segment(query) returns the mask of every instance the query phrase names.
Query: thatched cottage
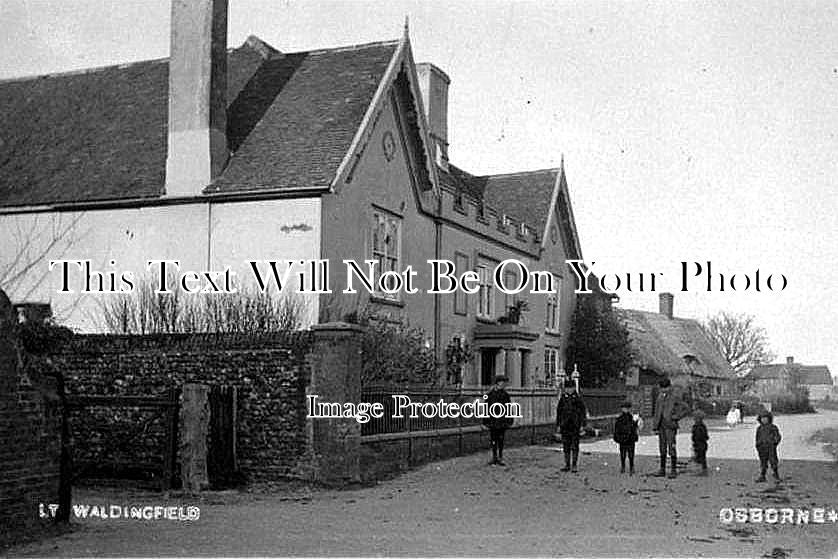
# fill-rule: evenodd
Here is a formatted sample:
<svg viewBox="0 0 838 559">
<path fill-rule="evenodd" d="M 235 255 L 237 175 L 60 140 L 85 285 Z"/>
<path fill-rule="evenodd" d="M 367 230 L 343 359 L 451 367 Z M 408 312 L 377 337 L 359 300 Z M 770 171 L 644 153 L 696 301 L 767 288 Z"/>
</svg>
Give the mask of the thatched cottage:
<svg viewBox="0 0 838 559">
<path fill-rule="evenodd" d="M 673 315 L 674 295 L 662 292 L 659 296 L 659 313 L 620 308 L 618 312 L 624 320 L 629 332 L 633 362 L 627 374 L 627 386 L 653 387 L 663 377 L 669 377 L 674 384 L 690 389 L 694 397 L 730 397 L 737 394 L 737 377 L 730 365 L 715 346 L 699 322 L 692 319 L 680 318 Z"/>
</svg>

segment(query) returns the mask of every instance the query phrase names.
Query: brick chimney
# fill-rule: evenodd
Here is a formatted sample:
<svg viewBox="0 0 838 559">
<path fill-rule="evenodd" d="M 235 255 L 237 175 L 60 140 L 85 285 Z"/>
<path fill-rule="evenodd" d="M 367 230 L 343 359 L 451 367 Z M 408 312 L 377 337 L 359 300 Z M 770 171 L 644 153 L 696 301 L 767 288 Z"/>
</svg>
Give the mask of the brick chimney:
<svg viewBox="0 0 838 559">
<path fill-rule="evenodd" d="M 672 319 L 673 317 L 674 299 L 674 295 L 671 293 L 660 293 L 659 296 L 659 313 L 666 316 L 667 318 Z"/>
<path fill-rule="evenodd" d="M 794 357 L 792 356 L 788 356 L 787 355 L 786 360 L 787 365 L 790 365 L 794 363 Z"/>
<path fill-rule="evenodd" d="M 447 170 L 448 166 L 448 138 L 447 134 L 448 94 L 448 88 L 450 84 L 450 78 L 440 69 L 431 63 L 419 63 L 416 67 L 422 99 L 426 114 L 431 140 L 434 145 L 434 154 L 435 160 L 439 166 Z"/>
<path fill-rule="evenodd" d="M 165 189 L 168 196 L 196 196 L 221 173 L 229 155 L 226 136 L 227 40 L 228 0 L 171 0 L 171 45 L 169 65 L 168 146 Z"/>
</svg>

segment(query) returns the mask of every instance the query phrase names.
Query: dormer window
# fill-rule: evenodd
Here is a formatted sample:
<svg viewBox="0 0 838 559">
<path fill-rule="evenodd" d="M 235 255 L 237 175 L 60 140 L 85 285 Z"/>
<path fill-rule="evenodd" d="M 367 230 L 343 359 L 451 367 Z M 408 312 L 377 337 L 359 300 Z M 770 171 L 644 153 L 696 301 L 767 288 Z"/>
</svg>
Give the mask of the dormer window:
<svg viewBox="0 0 838 559">
<path fill-rule="evenodd" d="M 519 233 L 522 237 L 527 235 L 528 228 L 526 224 L 522 222 L 519 226 Z"/>
<path fill-rule="evenodd" d="M 465 212 L 464 195 L 462 189 L 457 188 L 454 195 L 454 209 L 461 212 Z"/>
<path fill-rule="evenodd" d="M 503 232 L 507 232 L 510 225 L 510 218 L 505 214 L 503 214 L 498 221 L 498 229 Z"/>
<path fill-rule="evenodd" d="M 482 199 L 480 199 L 477 204 L 476 213 L 477 213 L 477 217 L 481 218 L 485 218 L 485 208 L 484 203 Z"/>
</svg>

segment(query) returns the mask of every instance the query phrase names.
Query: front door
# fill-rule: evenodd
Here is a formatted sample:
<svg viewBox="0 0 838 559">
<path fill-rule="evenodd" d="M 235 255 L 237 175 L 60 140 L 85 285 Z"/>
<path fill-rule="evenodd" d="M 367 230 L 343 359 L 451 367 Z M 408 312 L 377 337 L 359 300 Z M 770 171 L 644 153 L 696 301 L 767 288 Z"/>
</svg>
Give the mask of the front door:
<svg viewBox="0 0 838 559">
<path fill-rule="evenodd" d="M 494 383 L 495 371 L 495 363 L 497 354 L 499 350 L 498 348 L 486 348 L 481 350 L 481 385 L 485 386 L 489 386 Z"/>
</svg>

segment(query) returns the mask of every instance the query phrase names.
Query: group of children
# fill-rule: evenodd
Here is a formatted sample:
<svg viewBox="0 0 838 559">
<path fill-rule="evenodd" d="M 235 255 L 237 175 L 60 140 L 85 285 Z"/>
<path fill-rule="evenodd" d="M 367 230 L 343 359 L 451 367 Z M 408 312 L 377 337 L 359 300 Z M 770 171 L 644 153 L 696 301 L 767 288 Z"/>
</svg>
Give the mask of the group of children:
<svg viewBox="0 0 838 559">
<path fill-rule="evenodd" d="M 760 475 L 755 481 L 765 483 L 767 470 L 770 465 L 775 480 L 779 481 L 777 447 L 781 440 L 781 435 L 777 426 L 773 424 L 773 417 L 771 412 L 763 411 L 758 416 L 759 426 L 756 432 L 756 447 L 760 462 Z M 621 466 L 620 473 L 625 473 L 627 458 L 629 463 L 629 474 L 634 475 L 635 445 L 639 437 L 639 432 L 642 428 L 642 420 L 639 415 L 631 413 L 632 402 L 626 401 L 621 406 L 621 415 L 615 420 L 613 439 L 619 445 Z M 709 437 L 707 428 L 704 422 L 704 413 L 697 409 L 693 414 L 694 421 L 691 435 L 695 461 L 701 468 L 699 475 L 706 476 L 708 471 L 707 460 L 707 454 Z"/>
</svg>

